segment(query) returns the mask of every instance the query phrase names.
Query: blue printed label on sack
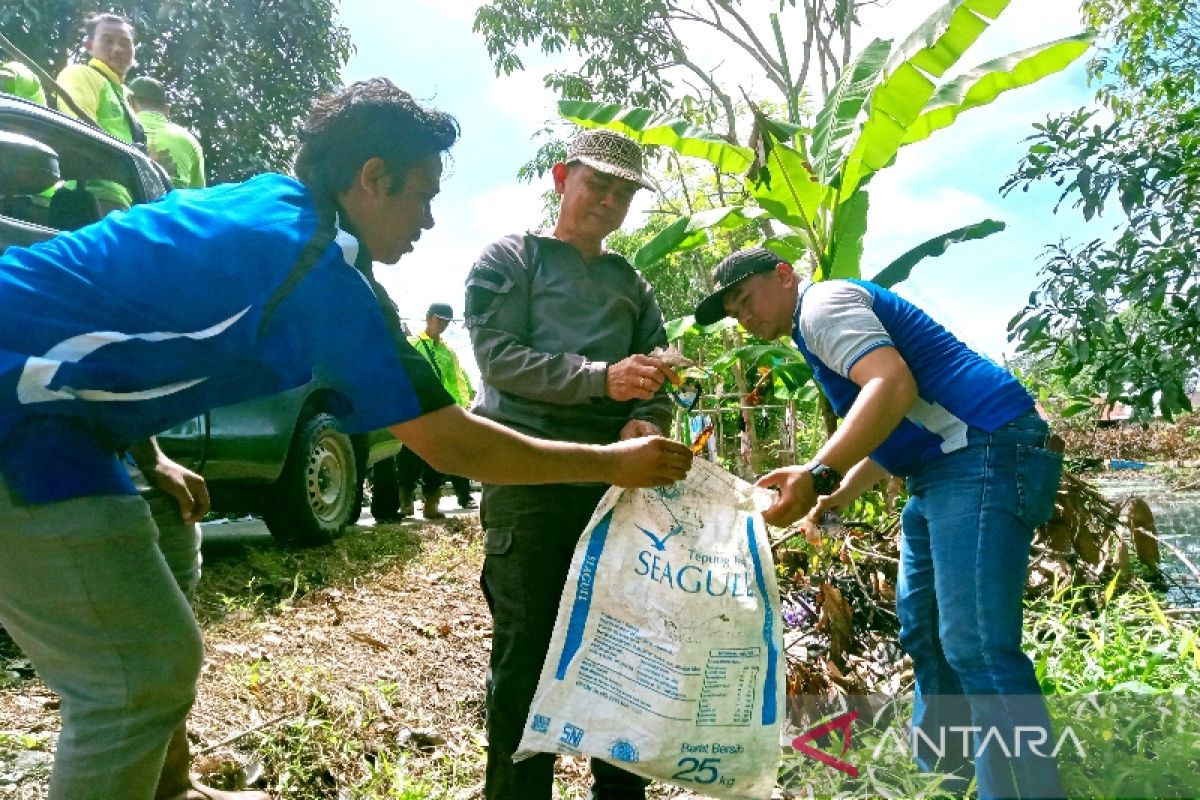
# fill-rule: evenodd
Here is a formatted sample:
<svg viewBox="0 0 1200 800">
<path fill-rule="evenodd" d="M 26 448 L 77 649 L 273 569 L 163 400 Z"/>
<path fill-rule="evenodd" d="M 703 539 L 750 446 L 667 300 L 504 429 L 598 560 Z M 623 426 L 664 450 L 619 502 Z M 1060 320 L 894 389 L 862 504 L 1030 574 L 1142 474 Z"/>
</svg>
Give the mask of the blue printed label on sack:
<svg viewBox="0 0 1200 800">
<path fill-rule="evenodd" d="M 548 732 L 550 722 L 550 718 L 544 715 L 539 714 L 535 714 L 532 719 L 530 725 L 530 729 L 535 732 L 544 734 Z"/>
<path fill-rule="evenodd" d="M 579 748 L 584 734 L 584 730 L 570 723 L 566 723 L 563 727 L 562 735 L 559 742 L 573 748 Z"/>
<path fill-rule="evenodd" d="M 618 739 L 614 741 L 609 750 L 610 756 L 613 760 L 628 763 L 635 763 L 639 761 L 639 752 L 634 744 L 624 739 Z"/>
</svg>

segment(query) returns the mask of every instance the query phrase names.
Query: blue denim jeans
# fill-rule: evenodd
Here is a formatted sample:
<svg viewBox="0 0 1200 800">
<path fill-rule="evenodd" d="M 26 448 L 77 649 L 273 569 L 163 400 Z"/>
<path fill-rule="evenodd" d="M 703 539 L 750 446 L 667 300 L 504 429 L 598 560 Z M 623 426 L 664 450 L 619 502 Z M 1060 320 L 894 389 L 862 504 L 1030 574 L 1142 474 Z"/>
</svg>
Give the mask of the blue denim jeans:
<svg viewBox="0 0 1200 800">
<path fill-rule="evenodd" d="M 1033 532 L 1052 515 L 1063 457 L 1047 449 L 1048 428 L 1032 411 L 991 433 L 970 428 L 967 446 L 937 459 L 907 479 L 910 499 L 902 514 L 901 563 L 897 594 L 901 644 L 912 658 L 916 682 L 913 724 L 913 750 L 920 768 L 970 778 L 973 769 L 981 799 L 1004 797 L 1038 798 L 1063 796 L 1052 752 L 1055 739 L 1031 661 L 1021 650 L 1023 599 Z"/>
</svg>

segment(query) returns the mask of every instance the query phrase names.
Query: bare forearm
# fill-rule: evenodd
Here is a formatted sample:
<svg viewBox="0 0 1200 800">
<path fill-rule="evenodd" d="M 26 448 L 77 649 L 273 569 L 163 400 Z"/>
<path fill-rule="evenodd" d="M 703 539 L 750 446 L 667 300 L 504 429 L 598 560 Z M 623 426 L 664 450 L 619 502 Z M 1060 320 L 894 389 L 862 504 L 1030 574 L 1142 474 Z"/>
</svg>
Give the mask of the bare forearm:
<svg viewBox="0 0 1200 800">
<path fill-rule="evenodd" d="M 884 381 L 872 381 L 863 387 L 856 401 L 840 427 L 815 456 L 816 460 L 844 474 L 864 459 L 885 440 L 900 422 L 909 405 L 900 406 L 903 397 L 897 397 L 897 392 Z"/>
<path fill-rule="evenodd" d="M 179 506 L 181 517 L 186 523 L 199 523 L 210 509 L 211 503 L 206 483 L 203 477 L 166 457 L 153 436 L 129 446 L 128 450 L 150 485 L 174 498 Z"/>
<path fill-rule="evenodd" d="M 128 446 L 127 450 L 139 468 L 144 471 L 148 471 L 152 469 L 165 457 L 154 437 L 151 437 Z"/>
<path fill-rule="evenodd" d="M 455 408 L 447 408 L 408 423 L 392 426 L 391 431 L 438 471 L 472 478 L 489 483 L 514 484 L 536 484 L 570 482 L 613 482 L 611 455 L 598 446 L 535 439 Z"/>
<path fill-rule="evenodd" d="M 849 470 L 839 488 L 839 493 L 843 492 L 852 499 L 857 497 L 876 484 L 890 475 L 884 468 L 870 458 L 865 458 Z"/>
</svg>

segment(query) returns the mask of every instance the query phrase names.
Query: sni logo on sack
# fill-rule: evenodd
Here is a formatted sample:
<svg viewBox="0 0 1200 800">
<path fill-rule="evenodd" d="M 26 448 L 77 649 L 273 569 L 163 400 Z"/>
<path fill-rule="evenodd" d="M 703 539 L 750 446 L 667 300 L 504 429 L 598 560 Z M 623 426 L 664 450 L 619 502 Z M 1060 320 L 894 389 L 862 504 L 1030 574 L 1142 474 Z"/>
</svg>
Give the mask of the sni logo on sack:
<svg viewBox="0 0 1200 800">
<path fill-rule="evenodd" d="M 563 727 L 562 736 L 559 738 L 561 743 L 573 748 L 579 748 L 584 734 L 584 730 L 570 723 L 566 723 Z"/>
</svg>

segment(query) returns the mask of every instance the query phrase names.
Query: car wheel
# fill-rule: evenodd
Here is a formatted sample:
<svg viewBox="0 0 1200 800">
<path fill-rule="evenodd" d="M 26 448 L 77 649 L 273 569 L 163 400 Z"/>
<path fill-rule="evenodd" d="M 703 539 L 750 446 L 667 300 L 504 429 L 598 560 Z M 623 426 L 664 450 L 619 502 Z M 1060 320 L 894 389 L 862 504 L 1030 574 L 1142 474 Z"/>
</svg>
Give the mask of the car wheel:
<svg viewBox="0 0 1200 800">
<path fill-rule="evenodd" d="M 359 501 L 360 482 L 352 440 L 337 428 L 336 418 L 324 412 L 315 414 L 299 425 L 293 439 L 282 473 L 272 488 L 263 512 L 263 518 L 272 535 L 282 542 L 304 544 L 318 544 L 330 541 L 338 535 L 350 521 Z"/>
</svg>

